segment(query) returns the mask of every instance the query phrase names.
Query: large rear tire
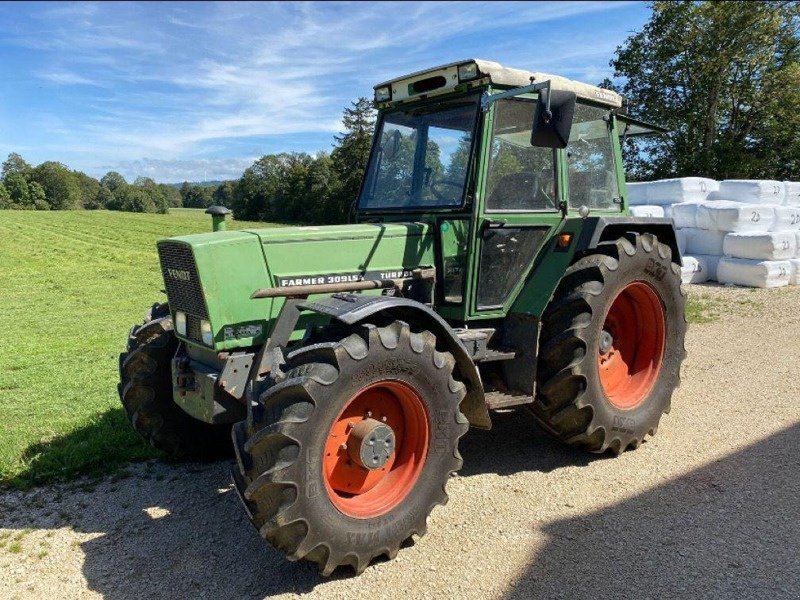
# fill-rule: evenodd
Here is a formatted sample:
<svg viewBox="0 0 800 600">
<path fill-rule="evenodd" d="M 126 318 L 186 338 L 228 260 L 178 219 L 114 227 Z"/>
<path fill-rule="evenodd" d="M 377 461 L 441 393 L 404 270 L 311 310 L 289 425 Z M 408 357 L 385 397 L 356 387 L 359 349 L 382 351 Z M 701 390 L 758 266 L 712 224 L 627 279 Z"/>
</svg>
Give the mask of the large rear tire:
<svg viewBox="0 0 800 600">
<path fill-rule="evenodd" d="M 128 418 L 135 430 L 153 446 L 174 460 L 214 460 L 232 455 L 229 424 L 213 425 L 201 422 L 184 412 L 173 400 L 171 361 L 178 347 L 178 341 L 175 337 L 168 304 L 154 304 L 148 312 L 142 325 L 133 327 L 129 335 L 127 350 L 119 356 L 120 381 L 118 385 L 118 392 Z"/>
<path fill-rule="evenodd" d="M 349 565 L 359 574 L 378 556 L 395 557 L 402 543 L 414 534 L 423 536 L 431 509 L 447 502 L 445 486 L 450 475 L 462 466 L 457 443 L 469 426 L 458 407 L 466 392 L 464 384 L 453 378 L 454 359 L 449 353 L 436 351 L 436 338 L 429 332 L 413 333 L 407 324 L 397 321 L 386 327 L 363 325 L 341 340 L 304 346 L 288 355 L 286 371 L 261 394 L 246 421 L 234 425 L 233 436 L 237 457 L 233 478 L 250 518 L 263 537 L 294 560 L 302 559 L 316 564 L 324 576 L 340 565 Z"/>
<path fill-rule="evenodd" d="M 580 259 L 567 270 L 543 317 L 537 379 L 539 388 L 531 410 L 548 432 L 568 443 L 582 446 L 591 451 L 620 453 L 629 448 L 637 448 L 647 435 L 655 435 L 662 414 L 669 412 L 672 394 L 679 384 L 681 363 L 685 357 L 685 298 L 680 286 L 680 268 L 672 260 L 671 249 L 651 234 L 630 234 L 613 242 L 600 244 L 596 253 Z"/>
</svg>

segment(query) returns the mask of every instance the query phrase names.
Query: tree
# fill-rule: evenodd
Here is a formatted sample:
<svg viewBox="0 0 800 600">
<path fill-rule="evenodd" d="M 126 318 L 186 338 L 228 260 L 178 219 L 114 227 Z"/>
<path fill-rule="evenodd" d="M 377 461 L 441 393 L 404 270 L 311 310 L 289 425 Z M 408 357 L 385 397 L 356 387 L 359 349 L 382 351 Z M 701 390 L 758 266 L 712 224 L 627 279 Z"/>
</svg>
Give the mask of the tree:
<svg viewBox="0 0 800 600">
<path fill-rule="evenodd" d="M 155 212 L 166 214 L 169 208 L 169 203 L 166 196 L 160 186 L 151 178 L 139 176 L 134 182 L 134 186 L 143 190 L 149 197 L 153 204 Z"/>
<path fill-rule="evenodd" d="M 188 183 L 184 182 L 180 189 L 180 194 L 182 198 L 182 203 L 185 208 L 206 208 L 212 204 L 212 188 Z"/>
<path fill-rule="evenodd" d="M 7 160 L 2 165 L 2 170 L 0 173 L 4 180 L 10 173 L 20 173 L 29 179 L 32 169 L 31 165 L 24 160 L 21 155 L 12 152 L 8 156 Z"/>
<path fill-rule="evenodd" d="M 84 208 L 91 209 L 98 208 L 98 196 L 101 185 L 99 181 L 80 171 L 72 171 L 78 185 L 80 194 L 80 206 Z"/>
<path fill-rule="evenodd" d="M 12 203 L 10 194 L 6 188 L 3 183 L 0 183 L 0 210 L 12 208 Z"/>
<path fill-rule="evenodd" d="M 126 185 L 116 189 L 115 196 L 119 204 L 119 210 L 129 212 L 137 212 L 141 213 L 150 212 L 156 212 L 156 205 L 152 199 L 145 190 L 134 185 Z"/>
<path fill-rule="evenodd" d="M 31 181 L 29 184 L 30 202 L 36 210 L 50 210 L 50 206 L 46 199 L 46 194 L 44 189 L 40 184 L 35 181 Z"/>
<path fill-rule="evenodd" d="M 212 201 L 214 205 L 229 207 L 232 206 L 236 182 L 232 181 L 225 181 L 215 188 L 212 195 Z"/>
<path fill-rule="evenodd" d="M 123 176 L 119 172 L 111 171 L 105 174 L 102 179 L 101 177 L 100 183 L 104 185 L 107 189 L 113 193 L 119 188 L 123 186 L 127 185 L 127 183 Z"/>
<path fill-rule="evenodd" d="M 369 157 L 375 123 L 375 112 L 371 101 L 365 97 L 361 97 L 344 110 L 343 123 L 345 130 L 343 134 L 335 136 L 335 147 L 331 155 L 333 163 L 333 169 L 339 180 L 338 192 L 337 197 L 334 201 L 334 220 L 340 222 L 346 221 L 352 204 L 357 197 Z"/>
<path fill-rule="evenodd" d="M 11 171 L 4 177 L 4 186 L 8 193 L 12 208 L 22 209 L 33 208 L 34 203 L 31 197 L 28 182 L 24 174 L 18 171 Z"/>
<path fill-rule="evenodd" d="M 629 113 L 667 127 L 671 132 L 663 137 L 640 142 L 629 142 L 626 153 L 627 166 L 635 177 L 657 177 L 701 175 L 719 178 L 795 178 L 800 167 L 800 147 L 796 133 L 800 128 L 800 2 L 652 2 L 653 15 L 642 30 L 632 35 L 618 49 L 612 62 L 616 77 L 624 78 L 620 91 L 632 101 Z"/>
<path fill-rule="evenodd" d="M 165 199 L 169 207 L 182 207 L 182 198 L 178 189 L 172 185 L 168 184 L 157 184 L 158 187 Z"/>
<path fill-rule="evenodd" d="M 60 163 L 52 161 L 46 161 L 33 169 L 31 179 L 41 185 L 44 190 L 48 204 L 52 209 L 61 210 L 68 210 L 80 207 L 81 197 L 80 188 L 74 175 L 67 167 Z"/>
</svg>

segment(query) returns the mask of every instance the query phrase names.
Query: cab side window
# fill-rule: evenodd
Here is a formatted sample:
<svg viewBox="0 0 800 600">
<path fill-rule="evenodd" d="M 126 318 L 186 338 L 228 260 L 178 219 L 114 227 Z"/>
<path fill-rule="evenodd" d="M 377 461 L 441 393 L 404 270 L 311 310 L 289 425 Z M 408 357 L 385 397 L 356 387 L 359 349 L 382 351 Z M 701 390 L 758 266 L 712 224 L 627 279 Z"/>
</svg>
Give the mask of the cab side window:
<svg viewBox="0 0 800 600">
<path fill-rule="evenodd" d="M 569 206 L 574 207 L 585 206 L 596 209 L 621 209 L 620 198 L 616 174 L 608 111 L 603 109 L 579 104 L 576 107 L 569 143 L 567 147 Z"/>
<path fill-rule="evenodd" d="M 554 159 L 555 153 L 554 149 L 531 146 L 530 141 L 535 101 L 526 99 L 513 98 L 500 100 L 495 103 L 492 143 L 486 189 L 486 211 L 513 211 L 556 210 L 556 197 Z"/>
</svg>

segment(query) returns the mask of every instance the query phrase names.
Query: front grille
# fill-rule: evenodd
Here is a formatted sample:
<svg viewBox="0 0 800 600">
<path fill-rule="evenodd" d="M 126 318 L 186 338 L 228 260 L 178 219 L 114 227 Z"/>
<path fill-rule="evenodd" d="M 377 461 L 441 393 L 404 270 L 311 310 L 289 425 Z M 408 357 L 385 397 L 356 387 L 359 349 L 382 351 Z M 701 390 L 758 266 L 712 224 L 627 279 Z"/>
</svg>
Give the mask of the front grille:
<svg viewBox="0 0 800 600">
<path fill-rule="evenodd" d="M 180 310 L 201 319 L 208 319 L 208 314 L 204 297 L 191 247 L 181 243 L 164 241 L 157 244 L 163 278 L 170 306 L 173 311 Z"/>
<path fill-rule="evenodd" d="M 202 335 L 200 323 L 200 319 L 188 313 L 187 318 L 187 337 L 196 341 L 202 342 Z"/>
</svg>

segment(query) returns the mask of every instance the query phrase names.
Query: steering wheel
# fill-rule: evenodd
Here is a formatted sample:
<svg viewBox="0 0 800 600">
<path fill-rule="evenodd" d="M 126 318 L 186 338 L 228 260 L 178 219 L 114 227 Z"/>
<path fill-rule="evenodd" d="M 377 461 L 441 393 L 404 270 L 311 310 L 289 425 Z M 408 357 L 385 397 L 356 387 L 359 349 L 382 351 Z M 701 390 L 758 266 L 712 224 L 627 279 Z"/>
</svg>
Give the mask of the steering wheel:
<svg viewBox="0 0 800 600">
<path fill-rule="evenodd" d="M 443 190 L 437 189 L 440 186 L 444 185 L 456 188 L 460 191 L 463 187 L 463 181 L 458 181 L 443 179 L 434 179 L 432 178 L 429 184 L 430 191 L 436 198 L 436 199 L 441 201 L 446 199 Z"/>
</svg>

